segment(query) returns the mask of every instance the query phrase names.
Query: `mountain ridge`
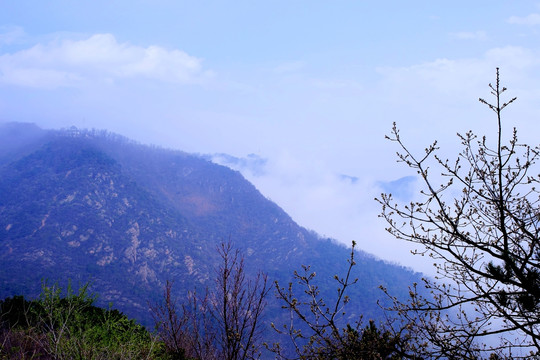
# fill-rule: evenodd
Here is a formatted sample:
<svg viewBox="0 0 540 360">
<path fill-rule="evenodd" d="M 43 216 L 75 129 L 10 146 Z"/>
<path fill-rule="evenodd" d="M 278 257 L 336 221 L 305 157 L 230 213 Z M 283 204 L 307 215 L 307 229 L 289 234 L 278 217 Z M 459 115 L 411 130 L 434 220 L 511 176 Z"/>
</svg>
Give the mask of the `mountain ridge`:
<svg viewBox="0 0 540 360">
<path fill-rule="evenodd" d="M 33 130 L 37 135 L 27 136 L 28 124 L 18 129 L 23 141 L 17 142 L 14 130 L 18 126 L 11 124 L 8 131 L 0 127 L 0 143 L 9 136 L 10 146 L 0 147 L 0 267 L 0 297 L 20 294 L 38 296 L 40 280 L 92 282 L 92 288 L 100 294 L 102 306 L 112 301 L 114 306 L 147 324 L 151 321 L 147 304 L 160 298 L 166 280 L 174 280 L 179 298 L 185 297 L 187 291 L 211 286 L 219 257 L 214 249 L 222 242 L 232 241 L 246 256 L 246 272 L 251 275 L 260 269 L 283 285 L 289 282 L 293 272 L 303 264 L 310 264 L 318 275 L 323 294 L 334 296 L 333 275 L 343 273 L 350 253 L 349 249 L 300 226 L 276 204 L 265 197 L 237 171 L 212 163 L 203 157 L 176 151 L 142 145 L 120 136 L 102 131 L 79 130 L 74 128 L 62 130 Z M 354 306 L 348 305 L 351 317 L 363 315 L 369 318 L 381 318 L 384 314 L 377 303 L 383 296 L 377 286 L 382 285 L 392 290 L 399 296 L 406 296 L 408 284 L 419 280 L 419 275 L 404 268 L 386 263 L 357 250 L 355 275 L 361 279 L 358 288 L 351 293 Z M 273 315 L 279 311 L 279 305 L 270 297 L 268 306 Z"/>
</svg>

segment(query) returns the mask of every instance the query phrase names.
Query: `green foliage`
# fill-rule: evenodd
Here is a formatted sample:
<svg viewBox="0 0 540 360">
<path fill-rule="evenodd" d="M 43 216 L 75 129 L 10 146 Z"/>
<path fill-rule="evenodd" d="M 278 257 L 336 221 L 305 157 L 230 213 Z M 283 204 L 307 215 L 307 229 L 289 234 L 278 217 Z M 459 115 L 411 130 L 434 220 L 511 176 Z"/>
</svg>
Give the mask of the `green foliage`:
<svg viewBox="0 0 540 360">
<path fill-rule="evenodd" d="M 374 321 L 370 320 L 368 324 L 360 332 L 348 324 L 343 331 L 345 338 L 345 344 L 343 353 L 339 354 L 338 358 L 343 359 L 349 359 L 353 358 L 366 360 L 387 359 L 401 359 L 405 356 L 401 349 L 405 341 L 400 335 L 381 327 L 377 327 Z"/>
<path fill-rule="evenodd" d="M 0 301 L 0 358 L 27 358 L 84 359 L 141 359 L 145 358 L 162 359 L 170 358 L 164 350 L 163 345 L 158 343 L 146 329 L 115 309 L 105 309 L 93 306 L 96 297 L 88 292 L 88 284 L 83 285 L 76 293 L 69 284 L 65 292 L 56 285 L 49 286 L 44 282 L 40 296 L 37 300 L 28 301 L 21 296 L 17 296 Z"/>
</svg>

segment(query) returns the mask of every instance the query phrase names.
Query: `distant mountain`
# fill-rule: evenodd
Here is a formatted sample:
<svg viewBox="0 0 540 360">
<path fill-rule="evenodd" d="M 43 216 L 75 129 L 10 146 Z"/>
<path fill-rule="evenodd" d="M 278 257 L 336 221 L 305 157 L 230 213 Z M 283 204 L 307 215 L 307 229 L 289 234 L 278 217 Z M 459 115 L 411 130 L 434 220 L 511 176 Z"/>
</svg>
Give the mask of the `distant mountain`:
<svg viewBox="0 0 540 360">
<path fill-rule="evenodd" d="M 246 170 L 250 171 L 254 175 L 259 176 L 265 174 L 265 167 L 267 164 L 267 159 L 261 157 L 255 154 L 249 154 L 245 157 L 241 158 L 222 153 L 204 156 L 204 158 L 210 160 L 215 163 L 219 164 L 235 169 L 242 170 Z"/>
<path fill-rule="evenodd" d="M 400 200 L 409 201 L 413 197 L 414 191 L 414 186 L 417 179 L 415 176 L 406 176 L 396 180 L 388 182 L 378 182 L 378 185 L 382 188 L 385 193 L 391 193 L 393 197 Z"/>
<path fill-rule="evenodd" d="M 345 271 L 350 250 L 299 226 L 278 206 L 266 198 L 238 172 L 187 153 L 140 145 L 120 136 L 101 131 L 86 131 L 73 128 L 59 131 L 46 131 L 29 124 L 9 124 L 0 127 L 0 298 L 16 294 L 35 296 L 39 293 L 41 280 L 58 281 L 64 285 L 70 278 L 75 284 L 91 281 L 93 290 L 100 295 L 99 302 L 104 305 L 108 303 L 147 324 L 151 321 L 147 303 L 160 297 L 166 280 L 171 278 L 180 299 L 190 290 L 212 285 L 215 266 L 220 262 L 215 249 L 221 242 L 230 240 L 246 255 L 246 270 L 252 275 L 259 269 L 269 274 L 270 280 L 277 280 L 285 286 L 290 280 L 292 272 L 303 264 L 310 264 L 316 273 L 325 296 L 335 296 L 334 275 Z M 353 275 L 361 280 L 351 291 L 351 302 L 347 309 L 352 317 L 361 314 L 368 318 L 379 318 L 383 314 L 376 301 L 383 296 L 377 286 L 384 285 L 395 295 L 406 296 L 408 284 L 419 280 L 419 276 L 401 267 L 388 264 L 360 251 L 356 254 L 357 265 Z M 279 305 L 269 296 L 270 318 L 279 312 Z"/>
</svg>

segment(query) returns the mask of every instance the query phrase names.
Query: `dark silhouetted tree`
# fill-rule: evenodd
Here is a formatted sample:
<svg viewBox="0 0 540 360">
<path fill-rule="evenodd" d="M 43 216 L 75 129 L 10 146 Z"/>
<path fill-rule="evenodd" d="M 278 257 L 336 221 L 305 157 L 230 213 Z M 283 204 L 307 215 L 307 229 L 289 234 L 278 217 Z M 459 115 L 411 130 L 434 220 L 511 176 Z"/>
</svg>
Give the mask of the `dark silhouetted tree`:
<svg viewBox="0 0 540 360">
<path fill-rule="evenodd" d="M 378 200 L 382 205 L 382 216 L 389 224 L 387 230 L 397 238 L 421 245 L 416 253 L 432 257 L 438 274 L 435 280 L 426 279 L 425 284 L 434 296 L 426 297 L 418 294 L 416 285 L 411 289 L 410 300 L 406 303 L 395 302 L 395 307 L 415 328 L 411 330 L 427 341 L 421 350 L 433 358 L 476 358 L 492 352 L 504 357 L 540 352 L 540 195 L 537 187 L 540 179 L 536 165 L 540 148 L 518 143 L 516 128 L 506 140 L 501 116 L 504 109 L 517 99 L 502 100 L 506 88 L 501 87 L 497 68 L 495 84 L 489 84 L 493 101 L 479 100 L 496 114 L 496 138 L 491 143 L 486 136 L 480 138 L 470 131 L 463 135 L 458 134 L 463 148 L 454 163 L 437 155 L 437 141 L 419 155 L 413 154 L 403 141 L 395 124 L 389 139 L 399 145 L 398 160 L 416 171 L 423 180 L 424 187 L 419 199 L 405 206 L 398 205 L 390 194 L 383 194 Z M 432 167 L 441 168 L 442 185 L 438 185 L 441 178 L 432 173 Z"/>
<path fill-rule="evenodd" d="M 369 360 L 409 358 L 408 345 L 410 339 L 402 326 L 396 330 L 390 323 L 385 327 L 378 328 L 373 320 L 367 326 L 363 326 L 361 317 L 354 324 L 344 323 L 345 312 L 344 307 L 351 300 L 346 294 L 348 288 L 357 283 L 358 279 L 351 277 L 352 270 L 355 265 L 354 256 L 355 241 L 353 242 L 347 271 L 344 277 L 334 276 L 337 283 L 337 297 L 331 300 L 322 298 L 319 288 L 315 283 L 316 273 L 312 271 L 309 266 L 303 266 L 301 273 L 294 271 L 294 279 L 301 289 L 295 292 L 291 281 L 286 289 L 275 282 L 276 296 L 283 303 L 282 307 L 290 312 L 290 322 L 281 326 L 272 325 L 275 331 L 289 337 L 293 350 L 293 354 L 288 354 L 283 344 L 276 343 L 269 349 L 276 354 L 278 359 L 334 359 L 338 360 L 359 359 Z"/>
</svg>

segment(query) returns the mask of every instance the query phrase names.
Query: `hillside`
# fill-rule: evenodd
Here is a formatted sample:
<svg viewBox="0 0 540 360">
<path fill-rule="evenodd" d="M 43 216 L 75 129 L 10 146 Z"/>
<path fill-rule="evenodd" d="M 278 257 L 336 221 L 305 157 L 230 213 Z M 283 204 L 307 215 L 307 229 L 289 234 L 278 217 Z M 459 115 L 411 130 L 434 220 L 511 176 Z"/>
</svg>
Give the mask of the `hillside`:
<svg viewBox="0 0 540 360">
<path fill-rule="evenodd" d="M 117 308 L 147 324 L 151 321 L 147 303 L 160 298 L 166 280 L 173 280 L 177 295 L 182 299 L 191 289 L 211 287 L 218 258 L 215 248 L 219 243 L 230 240 L 245 253 L 247 273 L 253 274 L 259 269 L 269 274 L 270 280 L 286 284 L 290 281 L 292 272 L 303 264 L 311 264 L 327 297 L 335 295 L 333 276 L 345 270 L 350 250 L 299 226 L 278 206 L 267 199 L 237 172 L 187 153 L 139 145 L 122 137 L 102 131 L 84 131 L 73 129 L 47 132 L 29 124 L 8 124 L 0 128 L 0 265 L 0 298 L 16 294 L 35 296 L 39 294 L 42 278 L 65 284 L 70 278 L 75 284 L 91 281 L 93 290 L 100 294 L 99 303 L 106 306 L 110 301 Z M 360 251 L 356 255 L 357 265 L 353 275 L 361 280 L 350 292 L 352 300 L 348 308 L 352 317 L 363 313 L 368 318 L 380 318 L 382 313 L 376 301 L 383 296 L 377 286 L 384 285 L 394 294 L 405 295 L 409 284 L 419 279 L 419 275 L 398 266 L 388 264 Z M 279 316 L 279 305 L 269 296 L 269 316 Z"/>
</svg>

